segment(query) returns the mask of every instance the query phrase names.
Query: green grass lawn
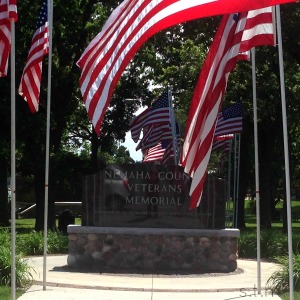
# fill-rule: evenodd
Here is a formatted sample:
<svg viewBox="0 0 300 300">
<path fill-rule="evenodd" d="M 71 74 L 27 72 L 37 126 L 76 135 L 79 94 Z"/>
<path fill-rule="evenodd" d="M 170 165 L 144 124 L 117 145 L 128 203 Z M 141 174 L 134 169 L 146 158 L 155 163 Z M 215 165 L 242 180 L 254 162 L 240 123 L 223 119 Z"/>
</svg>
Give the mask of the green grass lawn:
<svg viewBox="0 0 300 300">
<path fill-rule="evenodd" d="M 11 298 L 11 289 L 8 287 L 4 286 L 0 286 L 0 299 L 3 300 L 10 300 Z M 24 292 L 24 291 L 17 290 L 16 292 L 16 296 L 17 298 L 21 296 Z"/>
<path fill-rule="evenodd" d="M 18 234 L 24 234 L 29 233 L 34 229 L 35 223 L 35 219 L 16 219 L 16 230 Z M 77 225 L 81 225 L 81 218 L 75 218 L 75 224 Z M 58 227 L 58 221 L 57 219 L 57 224 L 56 224 Z"/>
<path fill-rule="evenodd" d="M 255 206 L 254 209 L 250 209 L 251 205 L 251 203 L 256 203 L 252 201 L 254 200 L 245 200 L 244 209 L 245 207 L 245 223 L 247 230 L 250 229 L 256 229 L 256 215 Z M 300 201 L 298 200 L 292 200 L 291 203 L 292 208 L 291 208 L 293 233 L 294 235 L 294 231 L 300 235 Z M 282 228 L 283 224 L 282 223 L 282 217 L 277 221 L 272 220 L 272 228 Z M 280 201 L 276 206 L 276 211 L 282 216 L 283 210 L 283 201 Z M 232 217 L 233 205 L 232 201 L 231 200 L 228 206 L 227 204 L 227 211 Z"/>
<path fill-rule="evenodd" d="M 285 293 L 281 295 L 279 295 L 280 298 L 284 300 L 289 300 L 290 298 L 290 293 L 288 292 L 286 293 Z M 300 292 L 294 292 L 294 300 L 300 300 Z"/>
</svg>

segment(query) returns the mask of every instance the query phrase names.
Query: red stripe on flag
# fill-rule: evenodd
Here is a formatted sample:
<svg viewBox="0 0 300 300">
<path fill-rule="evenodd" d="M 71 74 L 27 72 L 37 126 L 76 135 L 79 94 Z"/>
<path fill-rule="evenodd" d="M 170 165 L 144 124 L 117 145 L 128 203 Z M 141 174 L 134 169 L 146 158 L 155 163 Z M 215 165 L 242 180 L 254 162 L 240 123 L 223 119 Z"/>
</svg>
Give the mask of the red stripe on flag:
<svg viewBox="0 0 300 300">
<path fill-rule="evenodd" d="M 30 111 L 33 113 L 37 112 L 39 108 L 39 103 L 40 89 L 42 73 L 42 62 L 44 55 L 48 54 L 49 48 L 49 43 L 48 20 L 47 3 L 45 0 L 41 8 L 37 25 L 37 28 L 34 33 L 32 40 L 31 45 L 21 80 L 18 91 L 21 96 L 27 101 Z"/>
<path fill-rule="evenodd" d="M 243 29 L 245 25 L 246 17 L 246 13 L 242 13 L 239 20 L 235 20 L 237 15 L 228 15 L 224 16 L 212 44 L 200 75 L 192 101 L 192 105 L 189 113 L 188 124 L 181 160 L 181 164 L 185 167 L 185 171 L 193 178 L 190 192 L 191 198 L 190 208 L 194 208 L 199 205 L 206 176 L 206 171 L 211 151 L 212 144 L 218 113 L 226 87 L 228 78 L 230 71 L 234 69 L 239 51 L 239 45 L 241 41 Z"/>
<path fill-rule="evenodd" d="M 170 111 L 168 93 L 164 92 L 161 96 L 152 103 L 151 106 L 144 111 L 139 115 L 132 120 L 130 124 L 130 127 L 132 138 L 135 142 L 137 142 L 143 129 L 145 129 L 144 135 L 149 130 L 149 126 L 154 126 L 159 125 L 170 124 Z"/>
<path fill-rule="evenodd" d="M 173 25 L 198 18 L 229 13 L 235 11 L 246 11 L 253 9 L 270 6 L 282 3 L 295 2 L 290 0 L 253 0 L 249 1 L 231 0 L 196 0 L 192 1 L 172 0 L 147 0 L 143 1 L 131 0 L 124 0 L 117 8 L 108 19 L 101 32 L 94 38 L 77 63 L 82 71 L 80 82 L 81 91 L 88 114 L 94 126 L 96 133 L 100 134 L 100 127 L 105 113 L 118 80 L 131 59 L 144 42 L 153 35 L 158 32 Z"/>
<path fill-rule="evenodd" d="M 0 77 L 3 77 L 7 75 L 8 63 L 8 59 L 10 54 L 11 42 L 11 20 L 16 22 L 18 18 L 17 11 L 17 4 L 16 0 L 1 0 L 0 5 Z"/>
<path fill-rule="evenodd" d="M 200 202 L 204 183 L 206 176 L 207 167 L 210 156 L 218 112 L 223 98 L 230 73 L 235 67 L 240 51 L 240 45 L 244 36 L 244 29 L 246 25 L 248 13 L 242 13 L 239 22 L 234 22 L 233 15 L 224 16 L 222 20 L 206 59 L 195 90 L 189 115 L 188 122 L 181 160 L 181 163 L 187 173 L 193 178 L 190 191 L 191 199 L 190 207 L 194 208 L 198 206 Z M 248 24 L 256 25 L 254 23 L 248 22 Z M 256 34 L 256 30 L 251 33 Z"/>
<path fill-rule="evenodd" d="M 272 9 L 270 6 L 266 8 L 248 12 L 248 14 L 244 32 L 240 49 L 240 52 L 245 52 L 250 50 L 251 48 L 262 45 L 274 45 L 275 43 L 274 34 L 275 30 L 274 29 Z"/>
<path fill-rule="evenodd" d="M 147 150 L 145 156 L 144 154 L 143 162 L 155 161 L 159 161 L 163 158 L 165 150 L 162 146 L 161 143 L 158 143 L 155 147 L 148 149 Z"/>
</svg>

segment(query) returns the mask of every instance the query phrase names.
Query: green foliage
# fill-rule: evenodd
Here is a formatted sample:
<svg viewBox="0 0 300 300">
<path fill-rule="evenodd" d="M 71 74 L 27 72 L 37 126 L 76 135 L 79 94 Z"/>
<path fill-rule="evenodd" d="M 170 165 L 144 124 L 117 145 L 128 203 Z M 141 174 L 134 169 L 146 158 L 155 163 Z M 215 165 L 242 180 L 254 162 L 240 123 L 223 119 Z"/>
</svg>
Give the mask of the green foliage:
<svg viewBox="0 0 300 300">
<path fill-rule="evenodd" d="M 11 256 L 11 242 L 9 232 L 3 229 L 0 233 L 0 285 L 4 285 L 9 286 L 11 283 L 11 265 L 12 261 Z M 16 286 L 20 288 L 25 288 L 31 284 L 32 280 L 31 268 L 28 265 L 27 261 L 19 255 L 16 255 L 15 261 L 16 267 Z"/>
<path fill-rule="evenodd" d="M 279 269 L 273 273 L 267 282 L 267 288 L 280 295 L 284 299 L 289 299 L 289 271 L 288 248 L 288 236 L 277 229 L 271 230 L 261 230 L 261 259 L 270 259 L 279 264 Z M 241 235 L 239 239 L 239 254 L 240 258 L 250 258 L 257 259 L 257 249 L 256 232 L 241 232 Z M 299 235 L 294 233 L 293 240 L 293 251 L 295 253 L 293 260 L 293 267 L 294 289 L 296 291 L 294 299 L 300 299 L 300 265 L 299 242 Z"/>
<path fill-rule="evenodd" d="M 36 232 L 33 230 L 29 234 L 22 236 L 17 239 L 17 248 L 20 253 L 21 251 L 23 255 L 42 255 L 44 250 L 44 237 L 43 232 Z M 47 247 L 47 254 L 57 254 L 66 253 L 68 249 L 68 238 L 60 233 L 52 231 L 48 231 Z"/>
<path fill-rule="evenodd" d="M 256 212 L 256 201 L 253 199 L 251 199 L 251 200 L 247 202 L 247 209 L 253 214 L 257 213 Z"/>
<path fill-rule="evenodd" d="M 28 266 L 28 260 L 24 259 L 24 255 L 41 255 L 43 252 L 43 233 L 32 230 L 34 226 L 34 219 L 27 219 L 25 220 L 17 220 L 16 254 L 16 285 L 19 289 L 15 292 L 19 297 L 23 292 L 32 282 L 32 274 L 33 270 Z M 11 295 L 10 285 L 11 275 L 11 247 L 10 230 L 1 230 L 0 233 L 0 300 L 9 300 Z M 68 237 L 56 232 L 48 231 L 48 254 L 67 253 L 68 245 Z"/>
<path fill-rule="evenodd" d="M 42 232 L 38 232 L 32 231 L 31 233 L 25 236 L 23 236 L 17 239 L 17 251 L 21 251 L 24 255 L 39 255 L 43 254 L 43 234 Z"/>
<path fill-rule="evenodd" d="M 32 282 L 32 269 L 28 266 L 28 261 L 22 256 L 27 255 L 39 255 L 43 254 L 43 248 L 44 238 L 42 232 L 36 232 L 32 230 L 29 234 L 24 234 L 16 237 L 16 286 L 20 288 L 27 288 Z M 10 286 L 11 276 L 11 264 L 12 260 L 11 255 L 11 245 L 10 232 L 7 230 L 1 230 L 0 235 L 0 285 Z M 48 254 L 66 253 L 68 248 L 68 238 L 58 233 L 49 231 L 48 236 Z M 0 290 L 0 299 L 5 299 L 2 295 Z M 3 291 L 4 295 L 7 291 Z"/>
<path fill-rule="evenodd" d="M 61 254 L 68 253 L 68 241 L 69 243 L 68 237 L 59 233 L 53 231 L 49 231 L 48 234 L 48 253 L 51 254 Z"/>
<path fill-rule="evenodd" d="M 10 248 L 10 242 L 11 244 L 10 236 L 8 230 L 3 230 L 5 229 L 1 230 L 0 231 L 0 244 L 2 247 L 6 247 Z"/>
<path fill-rule="evenodd" d="M 260 242 L 261 248 L 261 257 L 264 259 L 271 259 L 274 257 L 280 256 L 287 255 L 288 243 L 288 239 L 287 235 L 282 233 L 281 231 L 275 230 L 261 230 L 261 238 Z M 239 256 L 242 258 L 257 258 L 257 245 L 256 232 L 243 232 L 240 237 L 238 242 L 239 246 Z"/>
<path fill-rule="evenodd" d="M 127 150 L 127 148 L 122 145 L 120 146 L 114 145 L 113 150 L 114 154 L 109 154 L 111 153 L 99 151 L 99 158 L 106 164 L 115 164 L 113 163 L 119 164 L 134 163 L 134 161 L 130 156 L 129 150 Z"/>
<path fill-rule="evenodd" d="M 3 300 L 10 300 L 11 298 L 11 289 L 9 287 L 5 286 L 0 286 L 0 299 Z M 22 289 L 17 289 L 16 294 L 17 298 L 19 298 L 24 292 L 24 290 Z"/>
<path fill-rule="evenodd" d="M 284 256 L 286 257 L 279 257 L 275 260 L 280 264 L 280 269 L 274 272 L 267 282 L 267 286 L 271 289 L 277 293 L 281 293 L 289 290 L 289 261 L 288 256 Z M 294 288 L 295 290 L 300 291 L 300 255 L 299 253 L 294 255 L 293 262 L 293 270 Z"/>
<path fill-rule="evenodd" d="M 131 60 L 117 86 L 103 123 L 101 137 L 93 138 L 92 127 L 83 104 L 78 83 L 80 72 L 76 62 L 90 41 L 100 30 L 112 10 L 120 1 L 113 0 L 109 1 L 81 0 L 72 1 L 72 5 L 65 5 L 65 1 L 55 0 L 54 7 L 53 49 L 51 119 L 51 174 L 57 175 L 49 185 L 50 199 L 56 201 L 59 196 L 73 195 L 74 200 L 80 192 L 77 178 L 84 173 L 77 159 L 64 155 L 63 150 L 78 155 L 82 150 L 84 158 L 88 158 L 92 151 L 94 160 L 88 167 L 97 166 L 97 154 L 104 153 L 107 162 L 123 162 L 128 158 L 126 153 L 118 155 L 115 144 L 124 138 L 134 111 L 139 104 L 149 104 L 168 84 L 172 85 L 176 113 L 183 133 L 195 84 L 213 37 L 220 22 L 220 16 L 200 19 L 174 26 L 158 33 L 147 41 Z M 268 208 L 277 190 L 284 190 L 284 175 L 281 118 L 280 92 L 277 47 L 258 47 L 256 56 L 259 135 L 259 140 L 264 141 L 264 147 L 260 147 L 260 160 L 262 203 Z M 295 39 L 300 25 L 300 9 L 298 4 L 290 4 L 282 7 L 285 76 L 290 144 L 291 173 L 293 194 L 300 194 L 299 176 L 300 140 L 299 112 L 300 94 L 299 39 Z M 44 188 L 45 120 L 47 72 L 43 72 L 39 112 L 32 117 L 25 102 L 17 94 L 17 171 L 34 179 L 37 208 L 42 207 Z M 244 117 L 242 145 L 247 145 L 242 151 L 242 157 L 247 157 L 241 163 L 241 180 L 240 185 L 246 192 L 254 183 L 250 173 L 253 168 L 253 134 L 249 134 L 248 127 L 253 133 L 253 121 L 251 63 L 239 61 L 235 70 L 230 76 L 226 92 L 224 107 L 242 97 L 244 105 Z M 21 0 L 18 7 L 21 17 L 16 25 L 16 80 L 20 79 L 35 25 L 39 4 Z M 10 85 L 9 78 L 2 78 L 1 93 L 0 152 L 7 161 L 9 167 Z M 268 209 L 262 209 L 262 220 L 270 219 L 265 213 L 270 214 Z M 37 229 L 41 229 L 42 214 L 38 214 Z M 139 99 L 133 103 L 124 103 L 126 98 Z M 0 168 L 0 178 L 6 178 L 7 174 L 3 173 L 4 168 Z M 0 190 L 7 189 L 6 179 Z M 45 71 L 47 66 L 47 58 L 45 58 Z M 50 216 L 51 221 L 55 216 Z"/>
<path fill-rule="evenodd" d="M 257 257 L 256 252 L 256 233 L 252 232 L 246 232 L 242 234 L 241 234 L 238 240 L 239 251 L 238 249 L 238 251 L 239 257 L 244 258 L 255 258 Z"/>
<path fill-rule="evenodd" d="M 290 300 L 290 292 L 286 292 L 284 293 L 280 293 L 280 298 L 283 300 Z M 294 291 L 293 299 L 296 300 L 300 300 L 300 292 L 296 291 Z"/>
</svg>

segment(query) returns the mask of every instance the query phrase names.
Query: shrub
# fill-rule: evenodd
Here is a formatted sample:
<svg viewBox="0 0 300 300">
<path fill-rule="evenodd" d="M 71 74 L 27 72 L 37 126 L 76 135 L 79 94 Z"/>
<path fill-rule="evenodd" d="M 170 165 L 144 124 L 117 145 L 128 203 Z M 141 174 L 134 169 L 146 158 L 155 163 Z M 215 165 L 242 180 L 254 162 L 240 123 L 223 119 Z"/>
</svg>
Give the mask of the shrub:
<svg viewBox="0 0 300 300">
<path fill-rule="evenodd" d="M 262 257 L 268 259 L 276 257 L 281 256 L 287 255 L 288 247 L 288 236 L 280 231 L 278 230 L 263 230 L 261 233 L 261 249 Z"/>
<path fill-rule="evenodd" d="M 238 245 L 239 249 L 238 251 L 239 257 L 246 258 L 256 258 L 257 256 L 256 248 L 257 250 L 256 241 L 256 233 L 250 232 L 243 232 L 240 236 L 238 240 Z"/>
<path fill-rule="evenodd" d="M 17 236 L 16 241 L 16 286 L 22 288 L 27 287 L 32 281 L 32 269 L 28 265 L 28 261 L 21 256 L 24 255 L 42 255 L 44 250 L 44 237 L 42 232 L 38 232 L 32 231 L 32 233 L 21 236 Z M 7 229 L 0 231 L 0 285 L 10 285 L 11 275 L 11 265 L 12 261 L 11 256 L 11 242 L 10 233 Z M 56 232 L 48 231 L 48 254 L 66 253 L 68 249 L 68 237 Z"/>
<path fill-rule="evenodd" d="M 261 257 L 265 259 L 269 259 L 274 257 L 286 255 L 288 247 L 288 237 L 280 231 L 276 230 L 261 230 Z M 257 236 L 256 232 L 243 232 L 240 237 L 238 242 L 239 246 L 239 256 L 243 258 L 257 258 L 257 240 L 256 236 Z"/>
<path fill-rule="evenodd" d="M 69 243 L 68 237 L 58 232 L 50 231 L 48 233 L 48 253 L 51 254 L 59 254 L 68 253 L 68 241 Z"/>
<path fill-rule="evenodd" d="M 247 205 L 247 209 L 248 209 L 250 213 L 255 215 L 256 213 L 256 200 L 252 199 L 249 201 L 248 201 Z"/>
<path fill-rule="evenodd" d="M 0 285 L 4 285 L 9 286 L 11 283 L 11 265 L 12 261 L 11 254 L 11 242 L 10 235 L 8 231 L 3 230 L 0 233 Z M 23 259 L 20 255 L 16 255 L 15 259 L 16 269 L 16 286 L 20 288 L 24 288 L 28 286 L 32 282 L 32 278 L 31 269 L 28 265 L 27 260 Z"/>
<path fill-rule="evenodd" d="M 18 244 L 18 249 L 25 255 L 42 255 L 44 251 L 44 236 L 43 232 L 32 231 L 31 233 L 19 239 Z M 52 231 L 48 231 L 47 248 L 47 253 L 52 254 L 56 254 L 67 253 L 68 249 L 68 237 L 61 234 L 62 233 Z"/>
<path fill-rule="evenodd" d="M 24 255 L 42 255 L 43 253 L 44 243 L 43 236 L 42 232 L 38 232 L 32 231 L 32 232 L 17 239 L 17 248 L 18 252 L 20 252 Z"/>
<path fill-rule="evenodd" d="M 280 257 L 276 258 L 276 261 L 280 264 L 280 268 L 279 270 L 274 272 L 267 282 L 267 286 L 275 292 L 277 293 L 281 293 L 289 290 L 289 261 L 288 256 L 283 256 L 285 257 Z M 300 255 L 299 253 L 295 255 L 294 254 L 293 263 L 293 270 L 294 288 L 296 291 L 300 291 Z"/>
</svg>

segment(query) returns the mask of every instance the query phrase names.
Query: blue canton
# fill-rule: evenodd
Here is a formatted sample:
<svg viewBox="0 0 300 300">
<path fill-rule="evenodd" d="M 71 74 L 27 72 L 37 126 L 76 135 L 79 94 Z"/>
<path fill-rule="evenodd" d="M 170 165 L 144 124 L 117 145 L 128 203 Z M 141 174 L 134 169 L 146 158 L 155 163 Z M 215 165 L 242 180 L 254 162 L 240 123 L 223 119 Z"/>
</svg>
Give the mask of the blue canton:
<svg viewBox="0 0 300 300">
<path fill-rule="evenodd" d="M 44 26 L 48 19 L 47 12 L 47 1 L 43 1 L 39 16 L 36 27 L 36 29 L 40 28 L 40 27 Z"/>
</svg>

